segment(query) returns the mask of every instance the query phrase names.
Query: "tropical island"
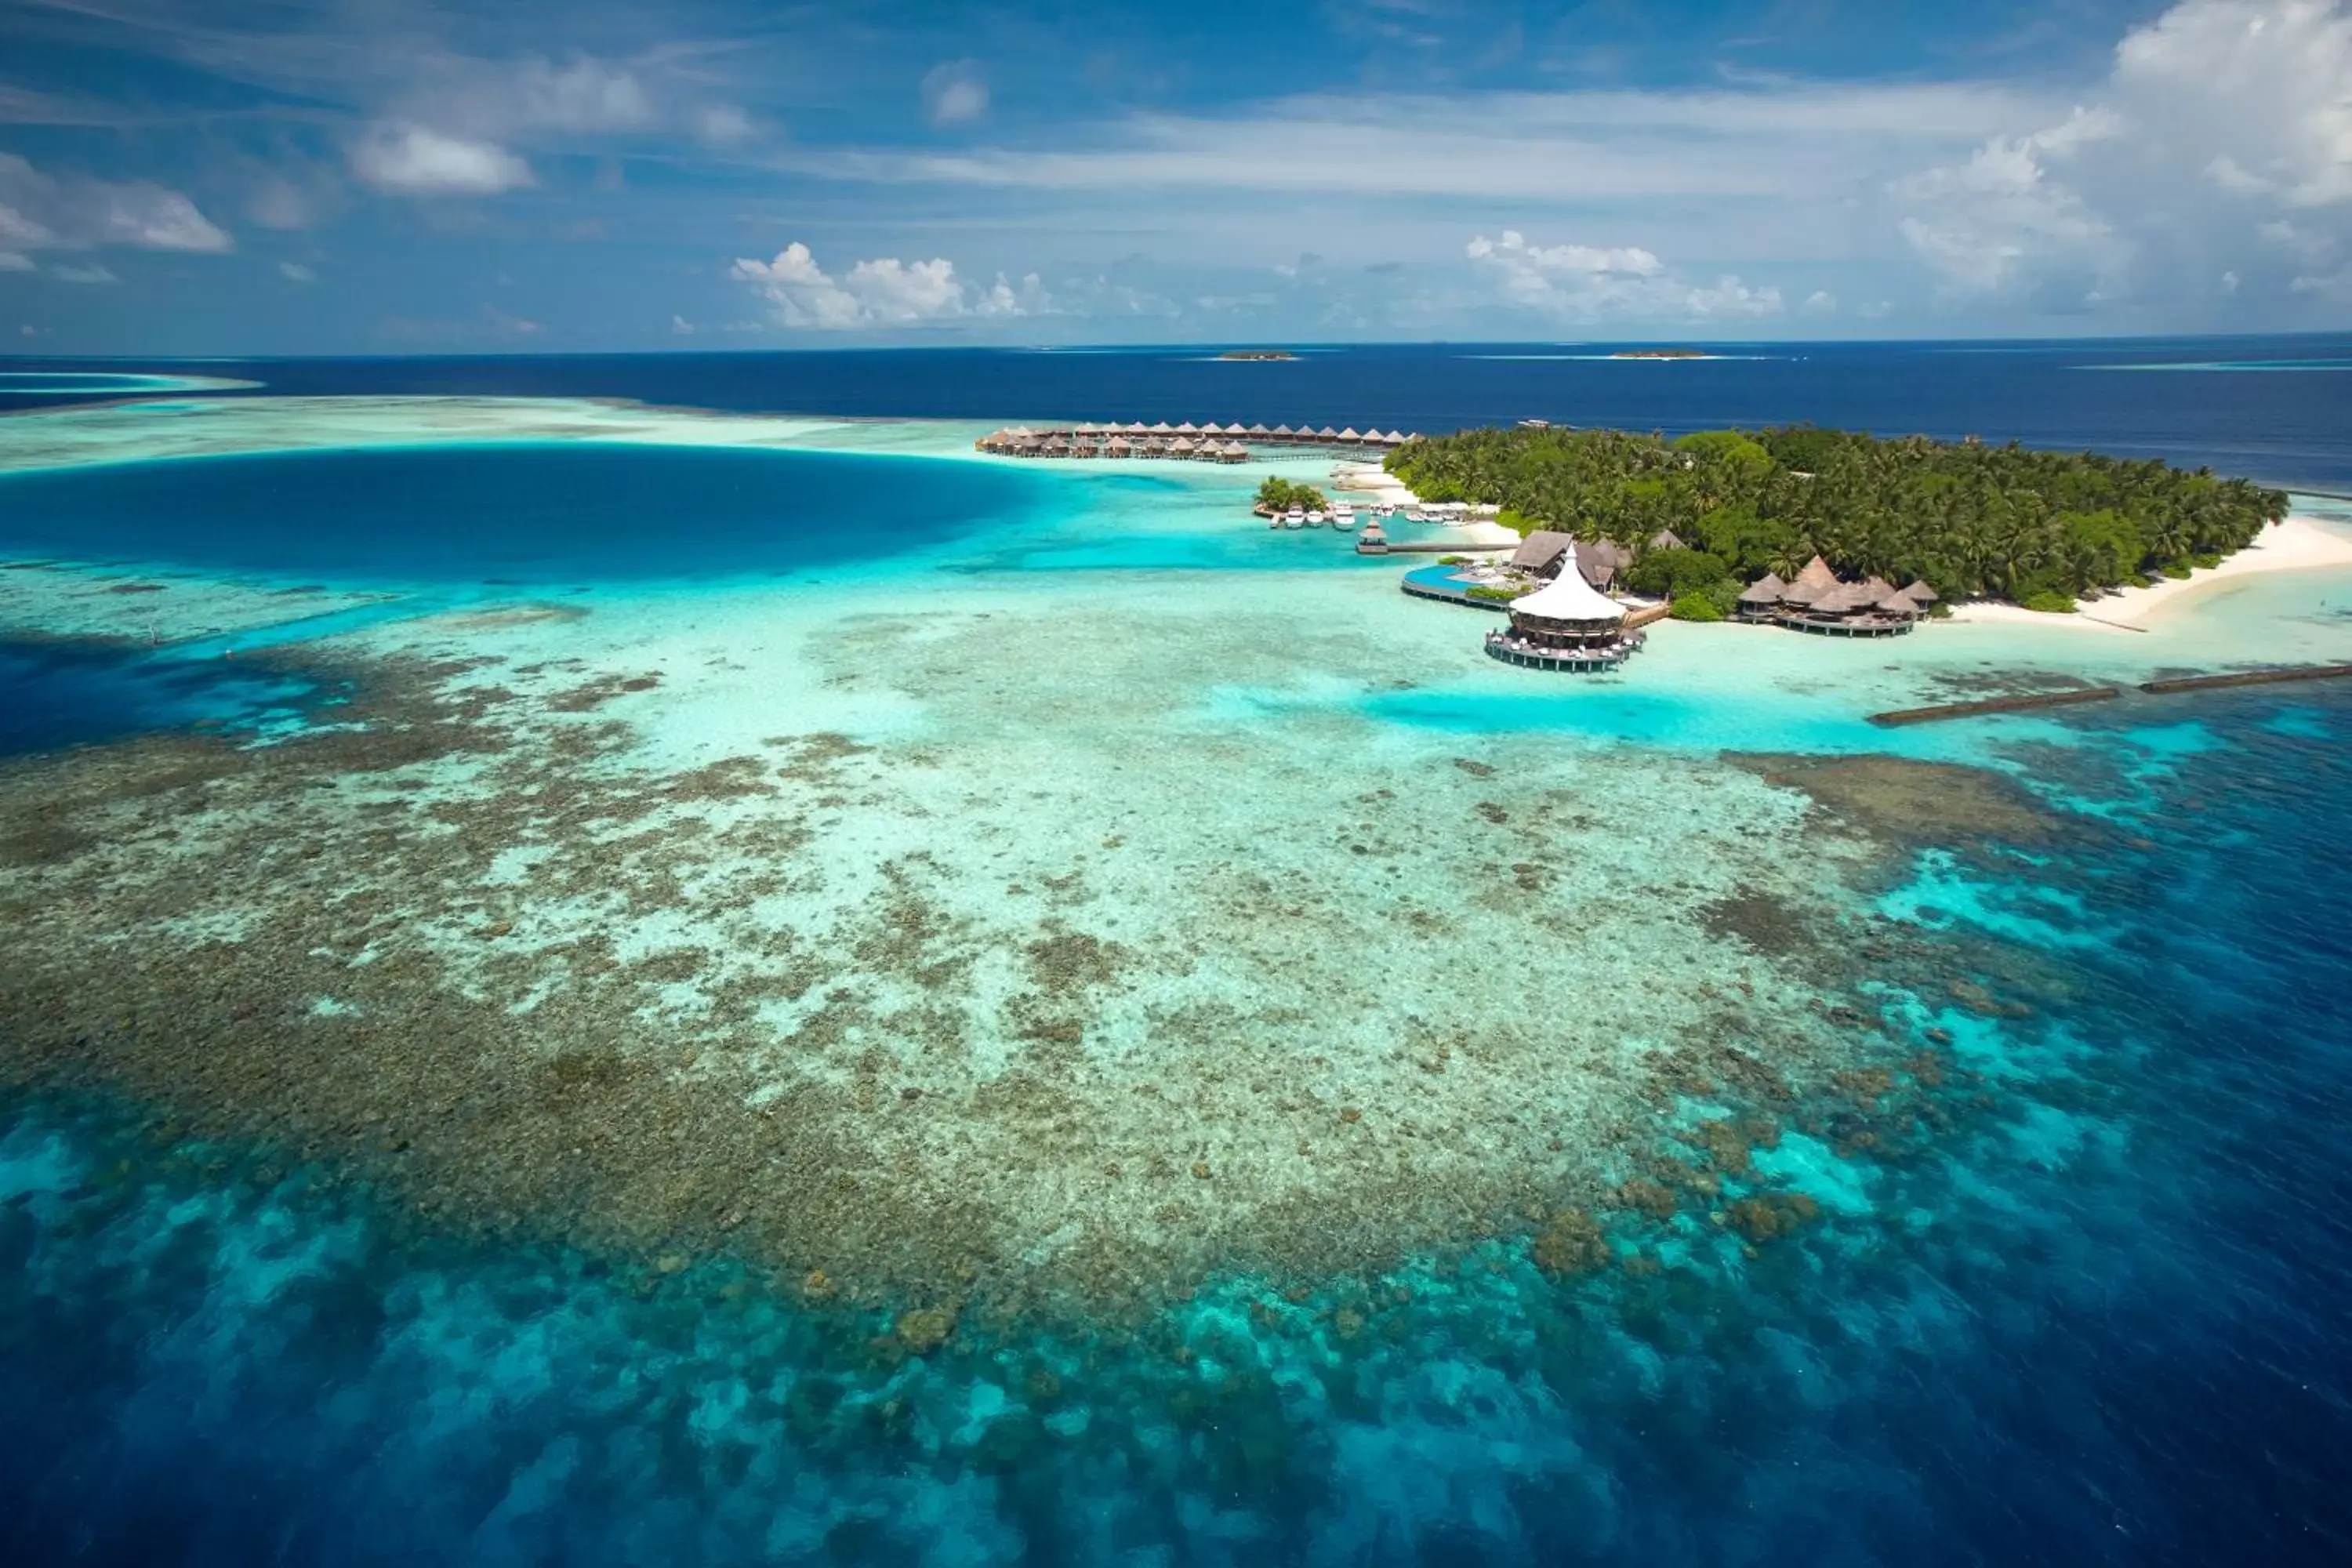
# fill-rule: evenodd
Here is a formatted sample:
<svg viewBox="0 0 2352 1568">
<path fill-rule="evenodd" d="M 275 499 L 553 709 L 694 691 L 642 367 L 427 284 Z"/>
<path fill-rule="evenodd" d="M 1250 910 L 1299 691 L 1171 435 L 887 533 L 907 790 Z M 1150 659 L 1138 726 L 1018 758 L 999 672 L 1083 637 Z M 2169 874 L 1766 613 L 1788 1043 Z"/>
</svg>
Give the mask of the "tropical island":
<svg viewBox="0 0 2352 1568">
<path fill-rule="evenodd" d="M 1476 429 L 1405 445 L 1387 455 L 1384 467 L 1424 500 L 1498 503 L 1501 521 L 1522 534 L 1545 530 L 1617 545 L 1631 558 L 1621 582 L 1637 591 L 1672 596 L 1678 618 L 1713 620 L 1735 615 L 1751 584 L 1796 577 L 1817 558 L 1841 577 L 1925 583 L 1942 602 L 1998 597 L 2037 610 L 2070 612 L 2079 598 L 2155 578 L 2180 578 L 2244 547 L 2289 510 L 2284 492 L 2159 462 L 1908 437 L 1895 439 L 1794 424 L 1758 430 L 1706 430 L 1675 438 L 1611 430 Z"/>
<path fill-rule="evenodd" d="M 1323 491 L 1312 486 L 1296 482 L 1276 476 L 1270 476 L 1262 482 L 1255 494 L 1254 510 L 1258 516 L 1281 516 L 1295 508 L 1304 511 L 1328 511 L 1329 503 Z"/>
<path fill-rule="evenodd" d="M 1621 360 L 1697 360 L 1711 357 L 1703 350 L 1688 348 L 1627 349 L 1614 353 L 1610 357 Z"/>
<path fill-rule="evenodd" d="M 1295 360 L 1297 356 L 1289 351 L 1278 350 L 1229 350 L 1215 356 L 1221 361 L 1249 362 L 1283 362 Z"/>
</svg>

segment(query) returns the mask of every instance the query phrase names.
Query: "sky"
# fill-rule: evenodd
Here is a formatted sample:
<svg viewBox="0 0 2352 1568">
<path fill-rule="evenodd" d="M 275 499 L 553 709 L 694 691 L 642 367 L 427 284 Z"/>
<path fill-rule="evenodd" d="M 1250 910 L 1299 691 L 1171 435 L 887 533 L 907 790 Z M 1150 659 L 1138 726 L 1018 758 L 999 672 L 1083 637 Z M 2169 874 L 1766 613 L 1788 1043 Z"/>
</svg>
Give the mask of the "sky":
<svg viewBox="0 0 2352 1568">
<path fill-rule="evenodd" d="M 1601 0 L 1559 5 L 1433 0 L 794 4 L 793 0 L 0 0 L 0 353 L 166 355 L 803 348 L 923 343 L 1743 341 L 2284 331 L 2352 328 L 2352 0 L 1996 0 L 1912 5 L 1902 0 Z"/>
</svg>

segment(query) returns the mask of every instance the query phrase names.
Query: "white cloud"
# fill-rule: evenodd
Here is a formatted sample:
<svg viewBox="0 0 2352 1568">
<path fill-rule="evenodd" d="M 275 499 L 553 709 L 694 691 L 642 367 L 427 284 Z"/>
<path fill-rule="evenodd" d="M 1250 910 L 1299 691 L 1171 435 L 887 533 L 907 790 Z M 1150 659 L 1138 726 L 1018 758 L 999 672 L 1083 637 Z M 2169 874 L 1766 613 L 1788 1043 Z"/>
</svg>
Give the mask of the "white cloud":
<svg viewBox="0 0 2352 1568">
<path fill-rule="evenodd" d="M 908 262 L 891 258 L 859 260 L 839 278 L 824 271 L 805 245 L 795 240 L 768 261 L 740 258 L 730 268 L 730 278 L 753 285 L 770 300 L 782 325 L 797 329 L 841 331 L 951 320 L 970 316 L 1002 318 L 1042 313 L 1053 307 L 1039 278 L 1032 272 L 1015 285 L 1000 273 L 992 285 L 974 294 L 957 276 L 952 262 L 943 258 Z"/>
<path fill-rule="evenodd" d="M 62 282 L 82 285 L 110 285 L 119 281 L 117 276 L 101 263 L 84 264 L 56 264 L 49 268 L 49 275 Z"/>
<path fill-rule="evenodd" d="M 99 241 L 159 250 L 220 252 L 233 248 L 229 237 L 204 216 L 190 199 L 180 193 L 148 184 L 108 184 L 94 182 L 101 209 L 97 227 Z"/>
<path fill-rule="evenodd" d="M 1826 315 L 1834 314 L 1838 309 L 1835 296 L 1828 290 L 1815 290 L 1807 297 L 1801 308 L 1804 312 L 1811 315 Z"/>
<path fill-rule="evenodd" d="M 693 335 L 697 330 L 694 324 L 688 321 L 681 316 L 674 313 L 671 323 L 671 331 L 674 335 Z"/>
<path fill-rule="evenodd" d="M 866 323 L 861 302 L 818 267 L 805 245 L 794 240 L 771 261 L 738 258 L 730 269 L 730 278 L 753 284 L 769 299 L 784 326 L 826 330 L 852 329 Z"/>
<path fill-rule="evenodd" d="M 235 243 L 182 193 L 146 181 L 121 182 L 47 174 L 19 156 L 0 153 L 0 243 L 17 249 L 79 248 L 110 244 L 155 250 L 215 253 L 231 250 Z"/>
<path fill-rule="evenodd" d="M 247 216 L 261 227 L 279 231 L 294 231 L 309 228 L 318 222 L 325 197 L 315 181 L 303 184 L 275 171 L 264 174 L 247 196 L 243 206 Z"/>
<path fill-rule="evenodd" d="M 1055 308 L 1052 298 L 1043 285 L 1038 274 L 1033 271 L 1026 274 L 1015 284 L 1000 272 L 990 289 L 976 300 L 973 306 L 974 314 L 984 317 L 1005 318 L 1035 316 L 1052 313 Z"/>
<path fill-rule="evenodd" d="M 2325 262 L 2336 254 L 2341 243 L 2336 236 L 2285 219 L 2276 219 L 2257 225 L 2256 235 L 2267 247 L 2274 247 L 2305 266 Z"/>
<path fill-rule="evenodd" d="M 2110 88 L 2141 134 L 2202 152 L 2218 182 L 2272 194 L 2294 208 L 2330 205 L 2352 200 L 2352 14 L 2337 0 L 2186 0 L 2155 22 L 2130 33 L 2119 46 Z"/>
<path fill-rule="evenodd" d="M 1735 276 L 1725 276 L 1710 286 L 1694 286 L 1676 277 L 1654 253 L 1640 247 L 1599 247 L 1572 243 L 1546 247 L 1530 244 L 1518 230 L 1503 230 L 1498 239 L 1478 235 L 1464 249 L 1473 265 L 1498 282 L 1506 301 L 1564 321 L 1587 322 L 1615 319 L 1689 320 L 1769 316 L 1780 313 L 1783 300 L 1777 287 L 1750 288 Z"/>
<path fill-rule="evenodd" d="M 2290 293 L 2300 296 L 2314 296 L 2328 301 L 2352 303 L 2352 267 L 2347 267 L 2328 274 L 2300 274 L 2293 278 L 2289 284 Z"/>
<path fill-rule="evenodd" d="M 308 266 L 291 261 L 280 261 L 278 265 L 278 273 L 289 281 L 303 284 L 316 281 L 316 272 Z"/>
<path fill-rule="evenodd" d="M 869 319 L 885 322 L 907 322 L 961 314 L 965 309 L 963 286 L 955 279 L 952 263 L 943 258 L 903 264 L 894 258 L 856 262 L 843 285 L 861 304 Z"/>
<path fill-rule="evenodd" d="M 925 116 L 934 125 L 948 126 L 970 123 L 984 117 L 990 105 L 990 90 L 976 61 L 966 59 L 943 62 L 932 68 L 922 79 L 920 92 Z"/>
<path fill-rule="evenodd" d="M 2048 108 L 2042 96 L 1984 84 L 1838 85 L 1781 82 L 1721 90 L 1356 95 L 1312 94 L 1261 102 L 1220 118 L 1149 113 L 1059 129 L 1051 147 L 990 147 L 961 151 L 803 147 L 779 152 L 773 162 L 793 172 L 862 182 L 956 184 L 1119 193 L 1166 189 L 1507 198 L 1558 204 L 1585 198 L 1735 197 L 1748 202 L 1792 193 L 1818 197 L 1948 150 L 1953 153 Z"/>
<path fill-rule="evenodd" d="M 17 252 L 0 250 L 0 272 L 22 272 L 34 270 L 37 267 L 30 258 Z"/>
<path fill-rule="evenodd" d="M 717 103 L 705 105 L 696 110 L 690 118 L 693 131 L 701 141 L 713 147 L 731 147 L 749 140 L 755 134 L 757 128 L 751 116 L 740 108 L 730 104 Z"/>
<path fill-rule="evenodd" d="M 1781 293 L 1776 285 L 1751 289 L 1735 275 L 1723 275 L 1713 286 L 1694 288 L 1685 292 L 1683 301 L 1684 313 L 1695 319 L 1759 318 L 1779 315 L 1784 310 Z"/>
<path fill-rule="evenodd" d="M 530 57 L 511 68 L 506 117 L 511 123 L 572 131 L 630 131 L 648 128 L 660 118 L 645 89 L 634 73 L 582 57 L 562 66 Z"/>
<path fill-rule="evenodd" d="M 2242 300 L 2329 292 L 2302 286 L 2352 230 L 2352 8 L 2342 0 L 2186 0 L 2122 38 L 2106 78 L 2068 115 L 2039 131 L 1992 135 L 1966 160 L 1890 182 L 1901 234 L 1951 295 L 1971 298 L 2007 294 L 2077 306 L 2211 297 L 2211 279 L 2227 275 L 2224 295 Z"/>
<path fill-rule="evenodd" d="M 1950 287 L 1969 293 L 1992 293 L 2011 283 L 2029 264 L 2076 263 L 2101 271 L 2120 258 L 2114 231 L 2075 193 L 2051 176 L 2043 163 L 2048 154 L 2080 143 L 2032 134 L 2019 138 L 1997 137 L 1981 147 L 1963 164 L 1932 169 L 1895 183 L 1892 190 L 1898 201 L 1917 209 L 1899 221 L 1899 233 Z"/>
<path fill-rule="evenodd" d="M 48 227 L 12 206 L 0 202 L 0 242 L 28 247 L 44 247 L 57 243 L 57 237 Z M 5 162 L 0 162 L 0 179 L 5 179 L 8 172 Z"/>
<path fill-rule="evenodd" d="M 496 144 L 452 136 L 415 123 L 383 122 L 372 126 L 350 150 L 352 172 L 365 183 L 385 191 L 420 195 L 488 195 L 536 183 L 527 163 Z"/>
</svg>

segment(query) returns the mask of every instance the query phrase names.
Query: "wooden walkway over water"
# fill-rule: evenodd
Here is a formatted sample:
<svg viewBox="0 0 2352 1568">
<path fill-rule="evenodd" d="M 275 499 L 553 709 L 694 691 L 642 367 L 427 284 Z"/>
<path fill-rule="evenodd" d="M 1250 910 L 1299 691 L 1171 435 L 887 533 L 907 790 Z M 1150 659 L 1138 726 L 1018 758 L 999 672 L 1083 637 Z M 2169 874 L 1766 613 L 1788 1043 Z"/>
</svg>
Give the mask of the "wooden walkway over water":
<svg viewBox="0 0 2352 1568">
<path fill-rule="evenodd" d="M 1366 542 L 1360 538 L 1356 546 L 1357 552 L 1362 554 L 1430 553 L 1442 554 L 1507 553 L 1517 548 L 1517 542 L 1491 544 L 1419 541 L 1402 542 Z"/>
<path fill-rule="evenodd" d="M 1382 454 L 1423 437 L 1416 433 L 1391 430 L 1276 426 L 1185 422 L 1172 426 L 1163 420 L 1148 426 L 1139 421 L 1005 427 L 977 439 L 976 450 L 1017 458 L 1077 459 L 1139 459 L 1172 458 L 1227 462 L 1245 461 L 1252 447 L 1322 447 Z"/>
<path fill-rule="evenodd" d="M 2096 686 L 2056 691 L 2003 697 L 1871 714 L 1870 722 L 1884 727 L 1897 727 L 1999 713 L 2028 710 L 2110 700 L 2124 697 L 2133 690 L 2150 695 L 2170 695 L 2199 691 L 2352 677 L 2352 664 L 2331 664 L 2164 679 L 2141 683 L 2136 688 Z"/>
</svg>

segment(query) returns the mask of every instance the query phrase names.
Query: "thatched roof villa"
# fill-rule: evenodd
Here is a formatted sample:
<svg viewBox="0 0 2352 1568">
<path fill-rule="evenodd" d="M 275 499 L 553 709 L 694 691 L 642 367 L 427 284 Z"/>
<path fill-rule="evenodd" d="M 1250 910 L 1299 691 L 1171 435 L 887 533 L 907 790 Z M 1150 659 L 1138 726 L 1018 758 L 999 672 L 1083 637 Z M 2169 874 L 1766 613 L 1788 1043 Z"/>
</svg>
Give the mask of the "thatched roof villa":
<svg viewBox="0 0 2352 1568">
<path fill-rule="evenodd" d="M 1937 597 L 1933 589 L 1918 579 L 1900 589 L 1875 574 L 1859 583 L 1842 580 L 1818 554 L 1789 583 L 1769 573 L 1738 595 L 1738 614 L 1740 620 L 1778 625 L 1822 635 L 1878 637 L 1908 633 Z"/>
</svg>

